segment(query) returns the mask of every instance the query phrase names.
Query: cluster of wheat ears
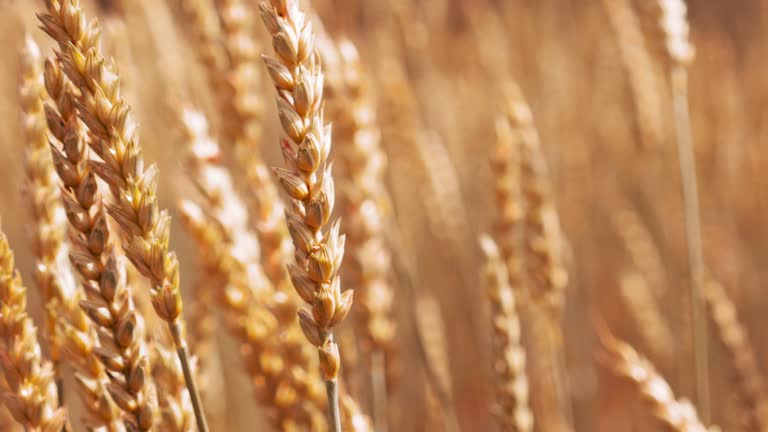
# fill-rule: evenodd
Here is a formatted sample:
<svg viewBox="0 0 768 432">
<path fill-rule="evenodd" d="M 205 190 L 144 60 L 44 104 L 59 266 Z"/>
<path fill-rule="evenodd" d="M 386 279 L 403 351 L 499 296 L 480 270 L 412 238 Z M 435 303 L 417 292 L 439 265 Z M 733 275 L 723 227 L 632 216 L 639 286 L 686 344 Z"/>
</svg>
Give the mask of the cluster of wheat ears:
<svg viewBox="0 0 768 432">
<path fill-rule="evenodd" d="M 761 375 L 760 352 L 766 345 L 750 342 L 749 321 L 761 320 L 759 291 L 734 286 L 759 286 L 766 233 L 759 221 L 768 201 L 753 195 L 766 186 L 767 153 L 746 143 L 765 139 L 763 121 L 742 106 L 765 107 L 764 55 L 749 43 L 760 36 L 719 32 L 717 1 L 691 1 L 705 18 L 694 50 L 685 0 L 384 0 L 39 0 L 0 0 L 0 31 L 9 68 L 0 76 L 17 94 L 0 102 L 3 154 L 1 200 L 5 231 L 0 239 L 0 431 L 38 431 L 475 431 L 558 432 L 583 430 L 768 431 L 768 394 Z M 33 246 L 16 262 L 8 238 Z M 768 21 L 768 5 L 755 1 L 758 19 Z M 33 274 L 34 291 L 23 285 L 21 271 Z"/>
</svg>

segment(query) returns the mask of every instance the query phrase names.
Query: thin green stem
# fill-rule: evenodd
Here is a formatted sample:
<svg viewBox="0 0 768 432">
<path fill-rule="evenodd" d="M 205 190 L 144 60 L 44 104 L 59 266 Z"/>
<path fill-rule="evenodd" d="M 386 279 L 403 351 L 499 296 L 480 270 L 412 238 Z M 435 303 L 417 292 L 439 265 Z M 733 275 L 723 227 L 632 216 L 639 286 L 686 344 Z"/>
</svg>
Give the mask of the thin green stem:
<svg viewBox="0 0 768 432">
<path fill-rule="evenodd" d="M 692 336 L 694 348 L 695 390 L 698 411 L 703 422 L 709 424 L 710 414 L 709 365 L 708 352 L 708 331 L 705 316 L 705 306 L 702 292 L 704 269 L 703 250 L 701 232 L 700 211 L 695 158 L 691 132 L 690 117 L 687 90 L 687 71 L 683 65 L 675 64 L 671 70 L 672 92 L 675 130 L 682 187 L 690 277 L 690 312 L 692 320 Z"/>
<path fill-rule="evenodd" d="M 180 319 L 173 323 L 169 323 L 169 325 L 177 351 L 178 357 L 180 361 L 185 381 L 190 397 L 197 425 L 198 432 L 207 432 L 209 431 L 198 389 L 191 369 L 189 351 L 185 340 L 182 335 L 182 324 Z"/>
</svg>

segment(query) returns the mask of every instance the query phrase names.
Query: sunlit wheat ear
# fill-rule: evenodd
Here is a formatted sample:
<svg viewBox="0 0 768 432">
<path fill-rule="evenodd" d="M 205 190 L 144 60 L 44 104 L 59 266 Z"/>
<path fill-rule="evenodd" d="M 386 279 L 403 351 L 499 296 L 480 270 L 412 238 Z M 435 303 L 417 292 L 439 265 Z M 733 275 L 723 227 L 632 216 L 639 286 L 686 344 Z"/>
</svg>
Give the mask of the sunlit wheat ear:
<svg viewBox="0 0 768 432">
<path fill-rule="evenodd" d="M 75 89 L 65 77 L 56 60 L 47 59 L 44 74 L 46 90 L 54 103 L 46 107 L 47 120 L 52 136 L 50 147 L 55 169 L 62 184 L 62 201 L 70 227 L 69 235 L 72 246 L 69 259 L 79 276 L 86 296 L 78 303 L 98 332 L 98 345 L 92 351 L 109 373 L 89 377 L 84 375 L 78 380 L 82 387 L 92 392 L 105 388 L 118 407 L 126 413 L 126 417 L 120 420 L 115 413 L 110 414 L 113 422 L 125 422 L 137 430 L 148 430 L 152 428 L 157 410 L 154 386 L 149 376 L 148 352 L 143 340 L 142 319 L 133 306 L 133 301 L 125 282 L 125 271 L 122 257 L 115 254 L 110 237 L 110 231 L 94 174 L 89 170 L 85 128 L 78 120 L 74 110 Z M 96 399 L 104 404 L 98 414 L 105 417 L 110 412 L 108 401 Z"/>
<path fill-rule="evenodd" d="M 494 341 L 494 375 L 496 390 L 496 402 L 494 411 L 500 430 L 515 432 L 532 431 L 534 426 L 533 413 L 529 405 L 529 387 L 526 369 L 526 353 L 521 340 L 521 325 L 517 310 L 515 295 L 501 253 L 493 240 L 488 236 L 483 235 L 479 240 L 486 258 L 485 267 L 483 272 L 492 310 L 491 318 Z"/>
<path fill-rule="evenodd" d="M 35 239 L 37 262 L 36 271 L 37 283 L 46 301 L 46 320 L 51 357 L 54 363 L 62 359 L 74 366 L 79 384 L 78 393 L 83 402 L 87 412 L 83 422 L 90 427 L 120 428 L 122 424 L 117 408 L 112 401 L 106 388 L 108 378 L 95 352 L 98 339 L 93 326 L 79 304 L 85 295 L 75 279 L 73 270 L 68 259 L 70 249 L 65 240 L 68 224 L 61 198 L 60 186 L 55 172 L 48 141 L 49 137 L 46 115 L 56 120 L 54 124 L 63 125 L 63 120 L 53 113 L 57 111 L 51 106 L 43 108 L 44 87 L 41 55 L 33 41 L 28 39 L 23 62 L 25 66 L 22 104 L 25 110 L 28 139 L 26 165 L 33 201 L 33 218 L 36 224 Z M 58 101 L 68 96 L 61 94 L 55 95 Z M 64 92 L 64 86 L 57 81 L 57 88 Z M 60 137 L 65 127 L 56 130 Z"/>
<path fill-rule="evenodd" d="M 57 392 L 52 365 L 49 361 L 42 358 L 40 346 L 37 339 L 37 331 L 33 322 L 26 312 L 27 292 L 14 266 L 14 257 L 4 233 L 0 232 L 0 366 L 10 390 L 2 396 L 2 400 L 17 422 L 30 431 L 60 431 L 66 421 L 66 414 L 63 408 L 58 408 Z"/>
<path fill-rule="evenodd" d="M 708 428 L 704 426 L 699 418 L 695 408 L 690 402 L 684 399 L 676 399 L 667 381 L 658 373 L 650 362 L 639 354 L 629 345 L 617 339 L 602 327 L 597 329 L 604 352 L 602 359 L 605 365 L 617 375 L 627 380 L 650 406 L 653 415 L 672 430 L 683 432 L 713 432 L 720 430 L 715 427 Z"/>
<path fill-rule="evenodd" d="M 296 265 L 289 266 L 289 273 L 297 292 L 311 309 L 298 312 L 301 327 L 310 343 L 318 348 L 321 370 L 327 385 L 331 428 L 335 431 L 341 430 L 338 402 L 337 378 L 340 365 L 339 350 L 333 339 L 332 328 L 346 316 L 352 305 L 352 289 L 342 293 L 338 273 L 344 253 L 345 238 L 340 232 L 340 225 L 338 221 L 328 226 L 335 201 L 335 190 L 331 167 L 327 160 L 331 149 L 331 129 L 323 120 L 323 73 L 313 46 L 312 26 L 294 1 L 273 0 L 259 4 L 263 22 L 271 35 L 276 58 L 263 57 L 276 89 L 279 120 L 286 136 L 280 144 L 286 166 L 274 169 L 283 189 L 292 199 L 292 205 L 286 211 L 287 227 L 295 245 Z"/>
<path fill-rule="evenodd" d="M 47 13 L 39 15 L 42 27 L 59 45 L 57 55 L 67 76 L 81 91 L 75 98 L 79 116 L 88 129 L 90 137 L 89 146 L 101 160 L 91 159 L 87 166 L 110 186 L 114 202 L 107 206 L 109 214 L 122 228 L 122 245 L 126 255 L 140 273 L 150 281 L 152 304 L 159 317 L 166 321 L 173 338 L 191 397 L 198 428 L 202 432 L 207 432 L 207 427 L 195 382 L 184 334 L 179 269 L 176 254 L 169 249 L 170 231 L 170 215 L 159 207 L 157 195 L 158 169 L 154 166 L 145 169 L 135 124 L 128 106 L 120 95 L 120 83 L 114 66 L 106 62 L 100 48 L 99 27 L 96 21 L 88 22 L 77 0 L 64 1 L 47 0 Z"/>
</svg>

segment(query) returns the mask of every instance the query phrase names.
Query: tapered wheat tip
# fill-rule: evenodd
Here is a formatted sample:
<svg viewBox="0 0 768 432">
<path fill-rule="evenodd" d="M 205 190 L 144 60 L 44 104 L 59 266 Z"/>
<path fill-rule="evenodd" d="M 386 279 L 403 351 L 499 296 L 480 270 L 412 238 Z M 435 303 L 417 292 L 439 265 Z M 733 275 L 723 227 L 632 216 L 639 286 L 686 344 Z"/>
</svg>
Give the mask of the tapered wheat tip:
<svg viewBox="0 0 768 432">
<path fill-rule="evenodd" d="M 27 291 L 14 267 L 14 257 L 4 233 L 0 232 L 0 367 L 10 390 L 2 395 L 2 399 L 16 421 L 30 431 L 60 431 L 66 420 L 65 410 L 57 407 L 58 403 L 57 390 L 53 377 L 53 369 L 50 362 L 42 358 L 40 346 L 37 339 L 37 331 L 26 311 Z"/>
<path fill-rule="evenodd" d="M 496 244 L 490 237 L 483 235 L 480 239 L 481 247 L 486 257 L 484 275 L 492 310 L 492 325 L 494 341 L 494 366 L 497 400 L 494 413 L 501 431 L 515 432 L 533 431 L 534 423 L 533 413 L 529 405 L 529 385 L 526 370 L 526 353 L 521 341 L 521 329 L 519 317 L 516 309 L 515 298 L 500 252 Z"/>
<path fill-rule="evenodd" d="M 85 132 L 74 111 L 74 88 L 64 75 L 56 60 L 48 59 L 45 66 L 45 86 L 54 104 L 46 107 L 47 119 L 52 136 L 50 147 L 56 171 L 63 186 L 61 197 L 70 226 L 71 251 L 70 262 L 79 275 L 85 294 L 79 305 L 98 330 L 99 344 L 92 351 L 109 373 L 89 377 L 85 375 L 77 376 L 82 389 L 95 393 L 106 390 L 117 406 L 128 415 L 123 421 L 139 431 L 149 430 L 153 426 L 156 410 L 156 398 L 151 380 L 147 378 L 149 364 L 141 326 L 142 319 L 134 308 L 130 292 L 125 283 L 125 271 L 122 258 L 115 254 L 110 237 L 110 232 L 95 176 L 89 168 Z M 108 414 L 110 405 L 102 398 L 98 398 L 103 410 L 98 413 L 103 420 L 120 421 L 115 413 Z M 100 406 L 95 404 L 92 410 Z"/>
</svg>

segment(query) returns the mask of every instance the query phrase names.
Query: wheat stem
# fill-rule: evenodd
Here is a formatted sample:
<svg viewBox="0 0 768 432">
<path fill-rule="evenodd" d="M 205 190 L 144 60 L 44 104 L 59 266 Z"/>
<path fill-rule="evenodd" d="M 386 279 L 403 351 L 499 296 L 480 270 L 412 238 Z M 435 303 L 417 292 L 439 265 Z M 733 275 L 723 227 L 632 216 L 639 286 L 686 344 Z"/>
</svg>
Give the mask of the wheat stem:
<svg viewBox="0 0 768 432">
<path fill-rule="evenodd" d="M 179 322 L 170 323 L 171 332 L 180 362 L 191 400 L 198 429 L 199 432 L 208 432 L 208 426 L 202 407 L 202 403 L 190 363 L 190 357 L 188 347 L 185 339 L 183 336 L 183 330 Z"/>
<path fill-rule="evenodd" d="M 671 77 L 675 132 L 682 186 L 689 268 L 691 279 L 690 288 L 691 306 L 691 315 L 693 323 L 692 334 L 694 346 L 694 360 L 696 399 L 698 409 L 704 422 L 708 422 L 710 417 L 708 339 L 708 330 L 706 320 L 704 300 L 702 295 L 704 264 L 701 230 L 699 197 L 697 181 L 695 155 L 692 141 L 687 89 L 687 71 L 683 65 L 675 64 L 671 71 Z"/>
</svg>

